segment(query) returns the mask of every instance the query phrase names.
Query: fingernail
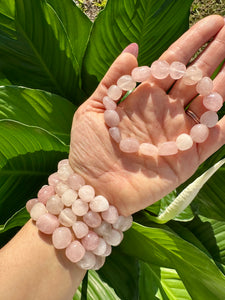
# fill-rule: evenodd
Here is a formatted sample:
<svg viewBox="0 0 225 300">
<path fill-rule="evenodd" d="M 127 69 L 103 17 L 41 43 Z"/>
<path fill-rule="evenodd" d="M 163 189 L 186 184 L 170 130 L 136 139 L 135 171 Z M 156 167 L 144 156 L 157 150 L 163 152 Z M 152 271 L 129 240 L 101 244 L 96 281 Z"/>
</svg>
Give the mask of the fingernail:
<svg viewBox="0 0 225 300">
<path fill-rule="evenodd" d="M 132 43 L 128 45 L 122 52 L 122 53 L 127 52 L 125 53 L 129 53 L 133 54 L 137 59 L 138 53 L 138 44 L 136 43 Z"/>
</svg>

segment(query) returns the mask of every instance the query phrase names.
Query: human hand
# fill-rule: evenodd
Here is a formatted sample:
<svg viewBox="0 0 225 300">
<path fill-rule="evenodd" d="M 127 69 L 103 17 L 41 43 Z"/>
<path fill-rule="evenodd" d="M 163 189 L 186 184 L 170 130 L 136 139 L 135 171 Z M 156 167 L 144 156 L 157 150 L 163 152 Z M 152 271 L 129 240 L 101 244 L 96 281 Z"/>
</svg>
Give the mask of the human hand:
<svg viewBox="0 0 225 300">
<path fill-rule="evenodd" d="M 128 215 L 146 207 L 163 197 L 191 176 L 200 164 L 224 144 L 225 140 L 225 118 L 221 119 L 215 127 L 211 128 L 209 136 L 205 142 L 200 144 L 194 144 L 188 151 L 179 151 L 176 155 L 147 157 L 136 153 L 129 154 L 121 152 L 117 144 L 110 138 L 107 127 L 104 121 L 104 113 L 105 109 L 102 100 L 110 86 L 116 82 L 120 76 L 131 73 L 132 69 L 138 65 L 135 55 L 136 49 L 128 46 L 127 52 L 121 54 L 115 61 L 91 97 L 79 107 L 74 116 L 71 134 L 70 163 L 75 172 L 83 176 L 87 183 L 95 187 L 96 192 L 105 196 L 112 204 L 116 206 L 121 214 Z M 184 85 L 182 79 L 176 82 L 168 76 L 165 80 L 157 80 L 152 77 L 138 86 L 135 91 L 119 104 L 117 109 L 121 120 L 119 126 L 123 137 L 135 137 L 142 143 L 147 141 L 156 145 L 166 141 L 174 141 L 179 134 L 188 133 L 195 122 L 186 114 L 184 109 L 197 94 L 194 86 Z M 186 65 L 191 58 L 202 45 L 213 37 L 215 37 L 204 51 L 193 63 L 199 67 L 205 76 L 210 76 L 225 57 L 225 33 L 224 18 L 217 16 L 211 16 L 202 20 L 195 25 L 173 44 L 169 48 L 160 58 L 168 62 L 179 61 Z M 225 65 L 214 81 L 214 89 L 225 99 Z M 205 109 L 202 103 L 202 96 L 197 96 L 189 107 L 197 116 L 201 116 Z"/>
</svg>

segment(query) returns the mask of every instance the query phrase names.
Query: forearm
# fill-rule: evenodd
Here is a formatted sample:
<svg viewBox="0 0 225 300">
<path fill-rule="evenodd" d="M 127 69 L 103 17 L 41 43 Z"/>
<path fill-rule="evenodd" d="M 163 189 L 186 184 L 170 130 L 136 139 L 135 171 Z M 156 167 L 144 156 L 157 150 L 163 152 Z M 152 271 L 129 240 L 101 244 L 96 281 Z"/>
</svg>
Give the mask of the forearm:
<svg viewBox="0 0 225 300">
<path fill-rule="evenodd" d="M 24 299 L 60 300 L 71 300 L 76 290 L 80 284 L 85 274 L 85 272 L 69 261 L 65 256 L 65 251 L 55 250 L 51 242 L 51 237 L 40 233 L 32 221 L 29 221 L 19 232 L 0 252 L 0 279 L 1 283 L 0 288 L 0 294 L 2 299 L 9 300 L 13 299 L 17 300 Z"/>
</svg>

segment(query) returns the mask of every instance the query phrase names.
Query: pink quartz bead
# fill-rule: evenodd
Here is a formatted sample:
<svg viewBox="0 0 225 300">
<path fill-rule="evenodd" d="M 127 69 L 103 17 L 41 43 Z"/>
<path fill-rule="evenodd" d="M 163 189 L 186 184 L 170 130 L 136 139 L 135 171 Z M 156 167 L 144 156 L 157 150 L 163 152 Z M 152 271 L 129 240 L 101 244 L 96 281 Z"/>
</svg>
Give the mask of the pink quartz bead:
<svg viewBox="0 0 225 300">
<path fill-rule="evenodd" d="M 89 227 L 96 228 L 100 226 L 102 221 L 101 217 L 97 212 L 89 211 L 83 216 L 83 220 Z"/>
<path fill-rule="evenodd" d="M 66 206 L 70 207 L 77 198 L 78 194 L 77 192 L 71 189 L 66 190 L 64 193 L 63 193 L 61 197 L 62 203 Z"/>
<path fill-rule="evenodd" d="M 83 216 L 84 215 L 88 212 L 89 208 L 88 203 L 80 199 L 75 200 L 72 206 L 72 211 L 73 211 L 75 215 L 79 216 Z"/>
<path fill-rule="evenodd" d="M 191 148 L 193 144 L 193 140 L 192 140 L 191 136 L 185 133 L 181 134 L 177 137 L 176 142 L 177 147 L 180 151 L 184 151 L 189 149 Z"/>
<path fill-rule="evenodd" d="M 64 192 L 69 189 L 68 185 L 64 184 L 66 183 L 60 182 L 55 186 L 55 190 L 56 194 L 57 194 L 61 197 Z"/>
<path fill-rule="evenodd" d="M 83 222 L 82 221 L 79 221 L 75 222 L 72 226 L 72 228 L 77 238 L 80 239 L 87 235 L 89 231 L 89 227 Z"/>
<path fill-rule="evenodd" d="M 200 81 L 202 78 L 202 71 L 196 66 L 193 66 L 189 67 L 186 71 L 185 76 L 184 74 L 183 79 L 184 84 L 189 85 L 193 85 Z"/>
<path fill-rule="evenodd" d="M 104 239 L 103 238 L 99 238 L 99 242 L 97 248 L 93 250 L 93 253 L 96 255 L 100 255 L 100 256 L 104 255 L 105 251 L 106 253 L 107 245 Z"/>
<path fill-rule="evenodd" d="M 73 241 L 66 249 L 65 253 L 68 259 L 74 263 L 76 263 L 81 260 L 84 256 L 86 251 L 82 244 L 78 241 Z"/>
<path fill-rule="evenodd" d="M 56 172 L 52 174 L 48 177 L 48 181 L 49 185 L 55 187 L 60 181 L 59 177 L 57 172 Z"/>
<path fill-rule="evenodd" d="M 113 127 L 109 128 L 109 133 L 113 140 L 117 143 L 119 143 L 121 140 L 121 135 L 120 131 L 118 127 Z"/>
<path fill-rule="evenodd" d="M 110 205 L 108 209 L 105 211 L 101 213 L 101 215 L 104 221 L 106 221 L 108 223 L 113 224 L 117 221 L 119 216 L 118 211 L 115 206 Z"/>
<path fill-rule="evenodd" d="M 158 148 L 154 145 L 150 143 L 142 143 L 141 145 L 140 143 L 139 152 L 140 154 L 148 156 L 154 156 L 158 154 Z"/>
<path fill-rule="evenodd" d="M 81 239 L 81 242 L 84 247 L 87 251 L 92 251 L 97 248 L 99 242 L 99 238 L 97 234 L 95 232 L 91 231 L 89 231 L 89 232 L 85 237 Z"/>
<path fill-rule="evenodd" d="M 100 236 L 102 236 L 110 234 L 110 233 L 112 229 L 112 228 L 111 224 L 108 223 L 103 221 L 100 226 L 94 229 L 95 232 Z"/>
<path fill-rule="evenodd" d="M 150 77 L 151 73 L 151 69 L 147 66 L 140 66 L 142 67 L 137 67 L 133 69 L 131 75 L 134 81 L 138 82 L 142 82 L 147 80 Z"/>
<path fill-rule="evenodd" d="M 60 179 L 60 180 L 65 181 L 69 178 L 69 176 L 73 174 L 73 171 L 69 165 L 64 165 L 57 171 L 59 172 L 57 172 Z"/>
<path fill-rule="evenodd" d="M 104 238 L 106 242 L 107 243 L 112 246 L 118 246 L 121 242 L 123 238 L 123 233 L 120 231 L 114 229 L 113 228 L 110 234 L 111 235 L 105 235 Z"/>
<path fill-rule="evenodd" d="M 133 80 L 132 76 L 128 75 L 124 75 L 120 77 L 117 82 L 117 86 L 122 89 L 122 90 L 127 91 L 133 90 L 136 86 L 136 82 Z"/>
<path fill-rule="evenodd" d="M 183 77 L 186 71 L 186 67 L 183 63 L 177 61 L 173 62 L 170 66 L 170 69 L 169 70 L 171 78 L 174 78 L 172 79 L 177 80 Z"/>
<path fill-rule="evenodd" d="M 218 116 L 216 112 L 212 111 L 208 111 L 204 113 L 203 113 L 201 117 L 200 118 L 200 123 L 205 125 L 209 128 L 211 128 L 215 126 L 217 124 L 218 120 Z"/>
<path fill-rule="evenodd" d="M 196 86 L 196 89 L 197 93 L 198 93 L 203 96 L 207 96 L 208 95 L 212 92 L 213 88 L 213 82 L 211 78 L 207 77 L 203 77 L 198 83 Z"/>
<path fill-rule="evenodd" d="M 72 240 L 72 234 L 69 228 L 65 227 L 59 227 L 55 229 L 52 236 L 52 242 L 55 248 L 58 249 L 66 249 L 64 248 L 68 247 Z"/>
<path fill-rule="evenodd" d="M 104 265 L 105 261 L 105 257 L 101 256 L 96 256 L 96 262 L 92 269 L 94 270 L 98 270 Z"/>
<path fill-rule="evenodd" d="M 33 198 L 33 199 L 28 200 L 26 204 L 26 208 L 29 213 L 30 213 L 31 210 L 36 203 L 38 203 L 38 199 L 37 198 Z"/>
<path fill-rule="evenodd" d="M 90 202 L 95 196 L 95 191 L 93 187 L 89 185 L 85 185 L 83 186 L 79 189 L 78 194 L 80 198 L 81 199 L 86 202 Z"/>
<path fill-rule="evenodd" d="M 109 256 L 111 254 L 112 250 L 112 249 L 111 245 L 110 245 L 106 243 L 107 247 L 105 253 L 102 255 L 105 257 Z"/>
<path fill-rule="evenodd" d="M 157 79 L 165 79 L 169 74 L 169 67 L 170 67 L 168 63 L 164 60 L 156 60 L 158 61 L 154 61 L 151 66 L 151 70 L 152 76 L 156 78 Z"/>
<path fill-rule="evenodd" d="M 80 267 L 82 269 L 87 270 L 91 269 L 95 266 L 96 262 L 96 257 L 92 252 L 86 251 L 85 255 L 84 256 L 80 261 L 76 263 L 78 267 Z"/>
<path fill-rule="evenodd" d="M 195 125 L 194 125 L 190 131 L 190 135 L 193 141 L 197 143 L 201 143 L 205 141 L 208 137 L 209 133 L 209 130 L 207 126 L 203 124 L 197 124 Z"/>
<path fill-rule="evenodd" d="M 106 110 L 116 110 L 117 106 L 117 105 L 110 97 L 106 96 L 104 97 L 103 98 L 103 103 L 105 107 Z"/>
<path fill-rule="evenodd" d="M 92 200 L 91 200 L 89 205 L 91 210 L 94 212 L 101 212 L 106 211 L 109 207 L 109 203 L 108 201 L 104 196 L 100 195 L 98 196 L 97 196 Z"/>
<path fill-rule="evenodd" d="M 45 214 L 46 212 L 47 214 L 47 210 L 44 204 L 40 202 L 39 202 L 35 204 L 32 208 L 30 212 L 30 217 L 31 215 L 32 220 L 37 221 L 37 220 L 40 216 Z"/>
<path fill-rule="evenodd" d="M 111 85 L 107 91 L 107 95 L 113 100 L 116 101 L 120 99 L 122 95 L 122 89 L 120 88 L 116 85 L 112 85 L 112 87 Z"/>
<path fill-rule="evenodd" d="M 223 105 L 223 100 L 222 96 L 218 93 L 217 92 L 213 92 L 203 98 L 203 104 L 207 109 L 211 111 L 215 111 L 215 112 L 219 110 Z"/>
<path fill-rule="evenodd" d="M 59 162 L 57 167 L 59 170 L 62 166 L 66 166 L 69 165 L 69 160 L 68 159 L 64 159 L 60 161 Z"/>
<path fill-rule="evenodd" d="M 40 216 L 37 220 L 36 225 L 38 229 L 42 232 L 46 234 L 52 234 L 57 227 L 59 226 L 59 222 L 57 217 L 51 214 L 47 213 L 45 214 Z"/>
<path fill-rule="evenodd" d="M 115 110 L 105 110 L 104 115 L 104 119 L 106 124 L 110 127 L 114 127 L 118 126 L 119 122 L 120 122 L 120 118 L 118 114 Z"/>
<path fill-rule="evenodd" d="M 53 186 L 44 185 L 39 191 L 37 197 L 38 195 L 38 201 L 44 203 L 42 204 L 46 204 L 49 198 L 55 194 L 55 190 Z"/>
<path fill-rule="evenodd" d="M 50 214 L 56 215 L 60 214 L 60 213 L 63 209 L 64 208 L 64 204 L 62 203 L 61 198 L 57 195 L 52 196 L 49 200 L 48 200 L 46 204 L 46 208 Z"/>
<path fill-rule="evenodd" d="M 178 151 L 178 149 L 176 143 L 172 141 L 168 141 L 170 142 L 165 142 L 159 145 L 158 148 L 158 155 L 163 156 L 173 155 L 177 153 Z"/>
<path fill-rule="evenodd" d="M 75 221 L 76 223 L 77 218 L 76 216 L 70 208 L 66 208 L 62 210 L 59 216 L 59 220 L 61 224 L 67 227 L 71 227 L 72 226 Z"/>
<path fill-rule="evenodd" d="M 133 220 L 132 216 L 126 216 L 128 217 L 120 216 L 119 216 L 117 221 L 113 224 L 113 228 L 117 230 L 124 231 L 128 230 L 132 225 Z"/>
<path fill-rule="evenodd" d="M 67 181 L 68 186 L 74 190 L 79 190 L 79 188 L 81 188 L 84 184 L 85 186 L 85 182 L 84 180 L 81 176 L 77 174 L 74 174 L 70 176 Z"/>
<path fill-rule="evenodd" d="M 119 144 L 119 147 L 122 152 L 129 153 L 134 153 L 138 152 L 139 148 L 139 143 L 137 139 L 135 138 L 124 138 L 126 139 L 122 139 Z"/>
</svg>

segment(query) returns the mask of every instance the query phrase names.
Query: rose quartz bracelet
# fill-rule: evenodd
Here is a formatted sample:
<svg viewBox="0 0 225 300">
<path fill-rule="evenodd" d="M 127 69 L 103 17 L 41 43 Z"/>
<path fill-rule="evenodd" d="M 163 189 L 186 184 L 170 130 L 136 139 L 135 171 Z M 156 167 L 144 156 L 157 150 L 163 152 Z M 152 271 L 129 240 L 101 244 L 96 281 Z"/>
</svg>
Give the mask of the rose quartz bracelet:
<svg viewBox="0 0 225 300">
<path fill-rule="evenodd" d="M 73 171 L 69 164 L 68 158 L 59 162 L 57 172 L 49 176 L 48 181 L 49 185 L 44 185 L 38 193 L 37 198 L 29 200 L 26 205 L 27 210 L 38 228 L 41 232 L 52 236 L 52 243 L 56 249 L 65 249 L 65 254 L 67 258 L 81 268 L 86 270 L 91 269 L 98 270 L 104 263 L 106 258 L 111 252 L 111 247 L 119 245 L 123 238 L 123 232 L 129 229 L 132 224 L 132 216 L 125 217 L 119 214 L 115 206 L 110 205 L 107 199 L 101 195 L 95 195 L 95 191 L 93 187 L 85 184 L 84 179 Z"/>
</svg>

